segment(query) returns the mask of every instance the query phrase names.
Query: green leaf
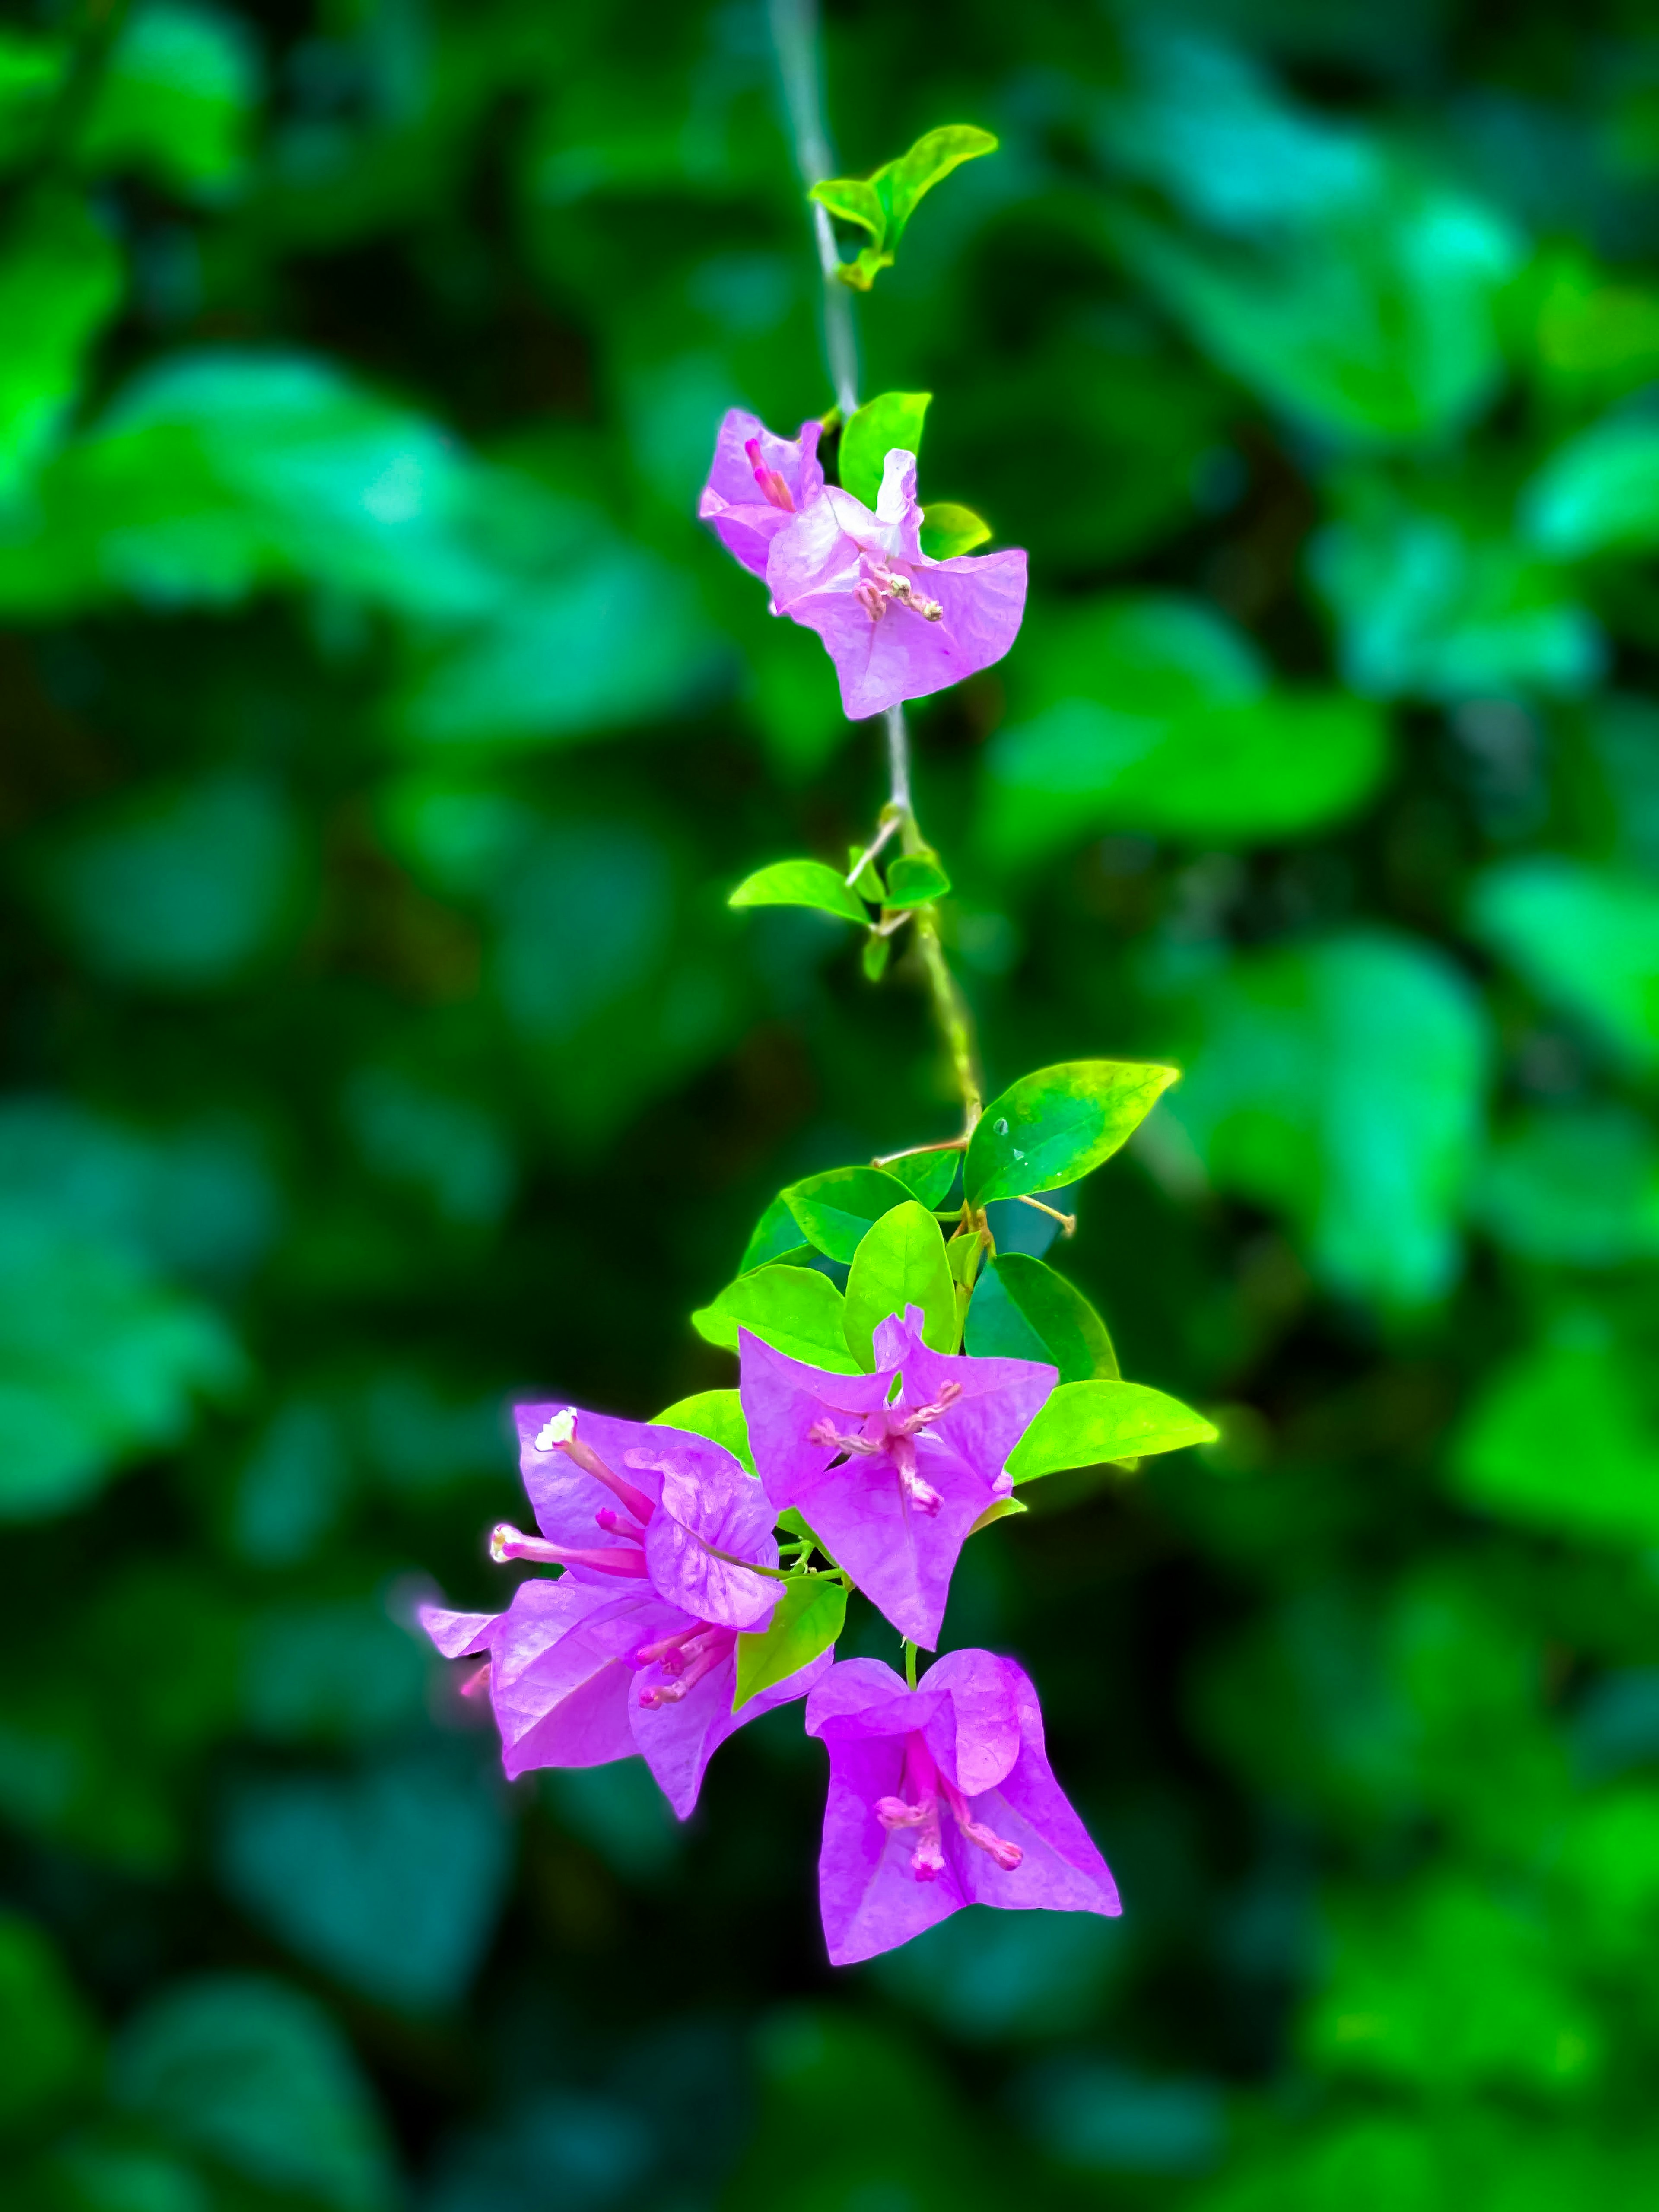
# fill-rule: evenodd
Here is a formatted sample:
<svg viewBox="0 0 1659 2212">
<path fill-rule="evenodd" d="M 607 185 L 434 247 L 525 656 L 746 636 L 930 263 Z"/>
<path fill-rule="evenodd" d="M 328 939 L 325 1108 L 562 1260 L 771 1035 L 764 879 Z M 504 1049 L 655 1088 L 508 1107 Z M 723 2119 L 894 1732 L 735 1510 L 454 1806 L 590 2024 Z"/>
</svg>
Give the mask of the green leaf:
<svg viewBox="0 0 1659 2212">
<path fill-rule="evenodd" d="M 1503 1519 L 1583 1540 L 1651 1546 L 1659 1542 L 1659 1431 L 1641 1361 L 1588 1315 L 1564 1316 L 1554 1339 L 1534 1346 L 1492 1375 L 1452 1447 L 1453 1487 L 1465 1501 Z"/>
<path fill-rule="evenodd" d="M 971 508 L 955 502 L 933 502 L 923 513 L 921 531 L 921 550 L 928 558 L 942 561 L 969 553 L 992 538 L 992 526 Z"/>
<path fill-rule="evenodd" d="M 823 1576 L 788 1583 L 765 1631 L 740 1633 L 737 1641 L 737 1683 L 732 1711 L 738 1711 L 758 1693 L 785 1680 L 834 1644 L 844 1625 L 848 1592 L 838 1577 Z"/>
<path fill-rule="evenodd" d="M 896 248 L 915 207 L 924 195 L 963 162 L 997 151 L 1000 141 L 991 133 L 973 125 L 940 125 L 925 134 L 902 156 L 886 165 L 872 179 L 889 211 L 890 227 L 885 243 Z"/>
<path fill-rule="evenodd" d="M 1611 553 L 1643 553 L 1659 546 L 1659 421 L 1645 412 L 1615 417 L 1580 432 L 1551 456 L 1523 494 L 1519 517 L 1524 535 L 1546 555 L 1569 561 Z"/>
<path fill-rule="evenodd" d="M 848 870 L 864 856 L 852 886 L 856 893 L 872 905 L 878 906 L 885 902 L 885 891 L 879 869 L 865 848 L 848 848 Z"/>
<path fill-rule="evenodd" d="M 943 1206 L 953 1182 L 961 1157 L 960 1148 L 952 1147 L 919 1152 L 887 1162 L 883 1171 L 903 1184 L 908 1194 L 930 1209 Z"/>
<path fill-rule="evenodd" d="M 884 392 L 866 403 L 848 419 L 842 435 L 838 462 L 842 487 L 873 510 L 881 485 L 887 453 L 896 448 L 919 453 L 925 417 L 932 393 L 896 392 Z"/>
<path fill-rule="evenodd" d="M 872 934 L 866 939 L 862 950 L 861 961 L 862 971 L 871 983 L 878 983 L 885 972 L 890 962 L 892 946 L 890 937 Z"/>
<path fill-rule="evenodd" d="M 807 197 L 824 207 L 830 215 L 863 228 L 880 247 L 888 227 L 888 212 L 872 181 L 842 179 L 821 181 L 811 187 Z"/>
<path fill-rule="evenodd" d="M 884 165 L 867 180 L 842 179 L 825 180 L 812 186 L 808 196 L 831 213 L 866 230 L 872 241 L 852 263 L 842 263 L 838 273 L 842 281 L 860 290 L 868 290 L 880 269 L 892 265 L 895 252 L 916 204 L 931 188 L 963 162 L 996 149 L 999 141 L 991 134 L 971 125 L 941 126 L 924 135 L 905 155 Z"/>
<path fill-rule="evenodd" d="M 1024 1077 L 987 1107 L 975 1127 L 964 1164 L 964 1189 L 969 1203 L 978 1206 L 994 1200 L 1040 1193 L 1075 1181 L 1103 1163 L 1122 1145 L 1180 1072 L 1166 1065 L 1084 1060 L 1060 1064 Z"/>
<path fill-rule="evenodd" d="M 1501 864 L 1477 879 L 1470 901 L 1470 918 L 1480 938 L 1509 960 L 1546 1001 L 1574 1016 L 1627 1062 L 1644 1069 L 1659 1063 L 1659 887 L 1639 876 L 1594 867 L 1559 856 L 1541 855 Z"/>
<path fill-rule="evenodd" d="M 652 1425 L 682 1430 L 710 1439 L 732 1454 L 751 1476 L 757 1474 L 738 1392 L 735 1388 L 708 1390 L 678 1400 L 653 1418 Z"/>
<path fill-rule="evenodd" d="M 898 1180 L 873 1167 L 848 1167 L 826 1171 L 804 1179 L 787 1188 L 781 1195 L 799 1228 L 812 1245 L 833 1261 L 850 1263 L 860 1243 L 873 1223 L 908 1200 L 910 1194 Z"/>
<path fill-rule="evenodd" d="M 849 1355 L 843 1325 L 844 1300 L 833 1283 L 816 1269 L 771 1264 L 742 1276 L 721 1291 L 711 1305 L 691 1315 L 692 1324 L 707 1341 L 734 1352 L 738 1349 L 738 1330 L 740 1325 L 787 1355 L 836 1372 L 858 1372 L 856 1361 Z"/>
<path fill-rule="evenodd" d="M 889 866 L 885 904 L 891 908 L 914 908 L 948 894 L 952 885 L 935 854 L 925 852 L 902 855 L 892 861 Z"/>
<path fill-rule="evenodd" d="M 811 860 L 794 860 L 772 864 L 751 874 L 730 894 L 727 904 L 735 908 L 769 905 L 791 905 L 815 908 L 865 926 L 871 918 L 863 902 L 839 873 L 826 864 Z"/>
<path fill-rule="evenodd" d="M 1186 1078 L 1167 1109 L 1171 1138 L 1188 1144 L 1188 1175 L 1206 1173 L 1218 1187 L 1282 1210 L 1296 1225 L 1314 1272 L 1340 1290 L 1405 1309 L 1442 1296 L 1457 1270 L 1460 1218 L 1481 1127 L 1489 1044 L 1485 1012 L 1464 975 L 1432 946 L 1403 936 L 1356 930 L 1313 943 L 1243 956 L 1194 991 Z"/>
<path fill-rule="evenodd" d="M 1067 1279 L 1031 1255 L 1012 1252 L 999 1255 L 982 1273 L 969 1310 L 964 1348 L 974 1356 L 1010 1356 L 1047 1362 L 1058 1368 L 1061 1382 L 1118 1378 L 1119 1368 L 1106 1326 L 1086 1298 Z"/>
<path fill-rule="evenodd" d="M 247 164 L 251 124 L 261 91 L 257 51 L 245 25 L 234 16 L 181 0 L 139 0 L 120 33 L 100 77 L 76 149 L 76 164 L 85 171 L 134 168 L 178 191 L 209 200 L 222 198 Z"/>
<path fill-rule="evenodd" d="M 47 1937 L 31 1920 L 9 1911 L 0 1913 L 0 2129 L 9 2133 L 16 2124 L 57 2103 L 95 2075 L 100 2040 L 92 2017 Z"/>
<path fill-rule="evenodd" d="M 398 2194 L 386 2130 L 351 2048 L 328 2012 L 310 1996 L 264 1976 L 224 1974 L 188 1981 L 165 1990 L 125 2025 L 112 2057 L 110 2088 L 118 2106 L 284 2199 L 295 2195 L 348 2212 L 376 2212 L 394 2203 Z"/>
<path fill-rule="evenodd" d="M 738 1274 L 744 1274 L 763 1265 L 787 1260 L 793 1263 L 794 1255 L 806 1255 L 811 1248 L 803 1241 L 800 1228 L 781 1193 L 769 1202 L 753 1231 L 739 1262 Z"/>
<path fill-rule="evenodd" d="M 7 227 L 0 264 L 0 329 L 8 334 L 0 351 L 0 496 L 14 493 L 52 446 L 80 387 L 85 362 L 93 343 L 119 303 L 123 289 L 122 258 L 110 234 L 76 200 L 32 194 Z M 32 537 L 39 533 L 38 518 L 27 526 Z"/>
<path fill-rule="evenodd" d="M 996 1500 L 984 1510 L 969 1528 L 969 1534 L 977 1533 L 1004 1518 L 1023 1514 L 1030 1510 L 1023 1500 L 1011 1497 Z"/>
<path fill-rule="evenodd" d="M 879 1322 L 914 1304 L 923 1310 L 923 1340 L 936 1352 L 955 1352 L 958 1340 L 956 1291 L 939 1224 L 927 1209 L 912 1200 L 889 1212 L 867 1231 L 853 1256 L 843 1314 L 847 1345 L 866 1371 L 874 1366 L 873 1334 Z"/>
<path fill-rule="evenodd" d="M 1054 1472 L 1129 1460 L 1215 1440 L 1219 1432 L 1213 1425 L 1176 1399 L 1148 1386 L 1114 1379 L 1060 1382 L 1010 1455 L 1008 1469 L 1017 1485 Z"/>
</svg>

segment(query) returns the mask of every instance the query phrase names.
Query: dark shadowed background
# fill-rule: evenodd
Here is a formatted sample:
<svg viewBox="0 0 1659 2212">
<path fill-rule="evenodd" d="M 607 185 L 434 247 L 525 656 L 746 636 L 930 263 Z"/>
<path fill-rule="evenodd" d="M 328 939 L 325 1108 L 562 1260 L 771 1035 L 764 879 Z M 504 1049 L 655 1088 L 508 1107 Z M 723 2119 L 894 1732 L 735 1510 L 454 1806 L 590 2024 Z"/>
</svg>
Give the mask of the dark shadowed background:
<svg viewBox="0 0 1659 2212">
<path fill-rule="evenodd" d="M 1017 1653 L 1042 1683 L 1054 1763 L 1120 1876 L 1122 1921 L 968 1912 L 882 1963 L 831 1976 L 812 1893 L 823 1759 L 785 1711 L 722 1751 L 695 1820 L 676 1829 L 637 1763 L 501 1786 L 490 1740 L 402 1624 L 422 1588 L 495 1602 L 482 1532 L 520 1509 L 501 1409 L 516 1388 L 641 1416 L 733 1373 L 690 1328 L 780 1182 L 951 1128 L 947 1076 L 905 972 L 872 990 L 834 923 L 723 905 L 750 867 L 860 839 L 884 794 L 878 730 L 842 721 L 826 659 L 691 519 L 719 414 L 741 402 L 784 431 L 825 407 L 811 250 L 761 6 L 665 0 L 98 0 L 7 9 L 0 32 L 0 969 L 9 1097 L 0 1110 L 0 1508 L 7 1524 L 0 1734 L 0 2194 L 28 2212 L 905 2212 L 994 2204 L 1271 2212 L 1540 2212 L 1659 2202 L 1659 22 L 1640 4 L 830 5 L 827 104 L 842 167 L 861 174 L 939 122 L 978 122 L 1004 142 L 929 198 L 860 315 L 864 391 L 931 389 L 922 495 L 968 501 L 1031 556 L 1030 612 L 1007 662 L 915 714 L 919 804 L 960 890 L 951 927 L 994 1085 L 1047 1060 L 1097 1054 L 1178 1059 L 1186 1080 L 1082 1197 L 1079 1238 L 1051 1254 L 1103 1307 L 1127 1372 L 1215 1412 L 1225 1440 L 1121 1476 L 1059 1477 L 963 1560 L 946 1635 Z"/>
</svg>

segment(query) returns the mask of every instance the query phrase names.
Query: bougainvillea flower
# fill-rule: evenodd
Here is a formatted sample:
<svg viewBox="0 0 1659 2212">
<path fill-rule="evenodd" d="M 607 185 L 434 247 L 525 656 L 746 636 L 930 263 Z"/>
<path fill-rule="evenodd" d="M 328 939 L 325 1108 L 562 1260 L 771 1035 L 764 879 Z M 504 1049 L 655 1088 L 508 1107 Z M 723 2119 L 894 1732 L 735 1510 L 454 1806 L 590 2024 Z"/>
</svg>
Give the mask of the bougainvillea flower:
<svg viewBox="0 0 1659 2212">
<path fill-rule="evenodd" d="M 568 1572 L 558 1579 L 529 1578 L 501 1615 L 455 1613 L 433 1605 L 422 1609 L 422 1624 L 444 1656 L 489 1656 L 465 1687 L 471 1695 L 488 1690 L 501 1737 L 504 1768 L 510 1779 L 537 1768 L 589 1766 L 640 1753 L 679 1818 L 687 1818 L 695 1806 L 708 1759 L 726 1737 L 753 1717 L 805 1694 L 832 1663 L 829 1652 L 734 1711 L 736 1631 L 728 1625 L 700 1619 L 665 1601 L 643 1581 L 623 1594 Z"/>
<path fill-rule="evenodd" d="M 778 1563 L 771 1509 L 761 1487 L 724 1447 L 688 1431 L 598 1415 L 561 1403 L 516 1407 L 522 1475 L 542 1534 L 538 1539 L 503 1523 L 492 1535 L 492 1553 L 498 1561 L 520 1559 L 564 1565 L 581 1582 L 647 1581 L 656 1595 L 699 1620 L 744 1630 L 764 1622 L 776 1602 L 781 1585 L 744 1564 L 775 1568 Z"/>
<path fill-rule="evenodd" d="M 1016 1663 L 981 1650 L 951 1652 L 930 1668 L 913 1692 L 894 1671 L 873 1659 L 838 1663 L 811 1689 L 805 1723 L 828 1747 L 831 1773 L 819 1866 L 822 1917 L 832 1964 L 848 1965 L 898 1946 L 968 1904 L 1119 1915 L 1120 1899 L 1109 1869 L 1054 1779 L 1046 1755 L 1040 1711 L 1032 1682 Z"/>
<path fill-rule="evenodd" d="M 824 489 L 823 471 L 816 457 L 822 425 L 817 421 L 805 422 L 796 440 L 787 440 L 768 431 L 755 415 L 736 409 L 727 411 L 718 433 L 714 457 L 698 509 L 729 552 L 753 573 L 764 579 L 771 542 L 795 514 L 805 510 Z"/>
<path fill-rule="evenodd" d="M 829 487 L 775 534 L 764 571 L 775 611 L 818 632 L 835 664 L 846 715 L 863 719 L 904 701 L 928 696 L 1002 659 L 1012 644 L 1023 618 L 1027 582 L 1026 554 L 1015 549 L 934 561 L 921 552 L 914 454 L 896 448 L 888 453 L 875 511 L 843 489 Z"/>
<path fill-rule="evenodd" d="M 785 1355 L 740 1329 L 741 1398 L 757 1469 L 774 1507 L 794 1507 L 902 1635 L 931 1650 L 937 1645 L 952 1571 L 966 1536 L 984 1510 L 1012 1492 L 1006 1458 L 1058 1381 L 1054 1367 L 1014 1358 L 938 1354 L 921 1340 L 922 1312 L 910 1305 L 903 1320 L 890 1317 L 875 1331 L 876 1373 L 866 1376 L 831 1373 Z"/>
</svg>

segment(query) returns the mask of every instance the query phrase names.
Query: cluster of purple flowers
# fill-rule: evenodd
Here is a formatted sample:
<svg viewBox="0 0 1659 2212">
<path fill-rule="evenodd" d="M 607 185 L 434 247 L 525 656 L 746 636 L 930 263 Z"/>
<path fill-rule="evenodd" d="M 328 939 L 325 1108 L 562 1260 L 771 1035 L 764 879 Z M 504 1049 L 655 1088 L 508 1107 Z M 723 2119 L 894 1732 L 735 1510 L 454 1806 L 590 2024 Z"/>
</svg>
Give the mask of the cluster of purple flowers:
<svg viewBox="0 0 1659 2212">
<path fill-rule="evenodd" d="M 816 454 L 822 425 L 810 420 L 793 441 L 775 435 L 753 415 L 733 409 L 724 417 L 699 512 L 730 553 L 769 585 L 772 611 L 817 632 L 835 663 L 846 715 L 855 720 L 936 692 L 1003 658 L 1019 630 L 1026 594 L 1026 554 L 1018 548 L 935 561 L 921 550 L 915 455 L 902 449 L 889 451 L 874 511 L 845 489 L 827 485 Z"/>
<path fill-rule="evenodd" d="M 558 1566 L 559 1577 L 526 1579 L 499 1615 L 424 1609 L 422 1622 L 445 1656 L 488 1655 L 465 1686 L 491 1698 L 509 1778 L 544 1766 L 589 1766 L 639 1753 L 681 1819 L 692 1812 L 708 1759 L 727 1735 L 759 1712 L 805 1696 L 806 1730 L 826 1744 L 831 1771 L 819 1871 L 823 1916 L 831 1961 L 848 1965 L 895 1947 L 967 1904 L 1118 1913 L 1111 1874 L 1052 1776 L 1033 1685 L 1014 1661 L 972 1649 L 939 1657 L 914 1688 L 884 1663 L 824 1652 L 737 1708 L 738 1637 L 764 1633 L 786 1589 L 816 1572 L 845 1575 L 911 1644 L 936 1648 L 954 1566 L 973 1527 L 1011 1492 L 1006 1458 L 1058 1380 L 1054 1368 L 1022 1360 L 939 1354 L 924 1345 L 919 1310 L 877 1330 L 875 1373 L 848 1376 L 814 1368 L 741 1333 L 740 1396 L 758 1480 L 721 1445 L 693 1432 L 544 1403 L 518 1407 L 522 1472 L 540 1534 L 497 1528 L 493 1555 Z M 805 1526 L 830 1567 L 781 1570 L 775 1524 L 780 1513 Z"/>
</svg>

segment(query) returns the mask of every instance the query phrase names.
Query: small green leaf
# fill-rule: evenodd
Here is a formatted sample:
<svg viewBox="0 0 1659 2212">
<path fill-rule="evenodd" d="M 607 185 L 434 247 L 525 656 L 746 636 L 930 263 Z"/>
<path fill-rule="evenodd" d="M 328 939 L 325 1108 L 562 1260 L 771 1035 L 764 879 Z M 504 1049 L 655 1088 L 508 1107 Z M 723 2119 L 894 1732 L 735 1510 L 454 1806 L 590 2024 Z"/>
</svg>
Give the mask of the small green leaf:
<svg viewBox="0 0 1659 2212">
<path fill-rule="evenodd" d="M 921 530 L 921 550 L 929 558 L 942 561 L 968 553 L 991 539 L 992 527 L 974 510 L 963 505 L 951 502 L 931 502 L 923 514 Z"/>
<path fill-rule="evenodd" d="M 828 1277 L 814 1269 L 773 1264 L 742 1276 L 721 1291 L 710 1306 L 692 1313 L 692 1324 L 706 1340 L 734 1352 L 738 1347 L 739 1325 L 787 1355 L 836 1372 L 858 1372 L 843 1328 L 844 1299 Z"/>
<path fill-rule="evenodd" d="M 677 1401 L 653 1418 L 652 1425 L 688 1431 L 715 1442 L 733 1455 L 750 1476 L 757 1474 L 738 1392 L 735 1388 L 703 1391 Z"/>
<path fill-rule="evenodd" d="M 865 853 L 863 862 L 853 881 L 853 887 L 856 893 L 872 905 L 878 906 L 885 902 L 885 889 L 879 872 L 874 861 L 862 848 L 848 848 L 849 871 L 860 860 L 861 853 Z"/>
<path fill-rule="evenodd" d="M 931 393 L 896 392 L 882 393 L 860 407 L 849 419 L 842 433 L 839 457 L 841 486 L 868 507 L 874 508 L 880 488 L 887 453 L 896 447 L 918 453 Z"/>
<path fill-rule="evenodd" d="M 834 1261 L 849 1263 L 872 1224 L 908 1200 L 910 1193 L 896 1179 L 873 1167 L 848 1167 L 830 1170 L 800 1180 L 781 1194 L 799 1230 L 817 1249 Z"/>
<path fill-rule="evenodd" d="M 770 1202 L 760 1218 L 744 1249 L 738 1271 L 740 1276 L 766 1264 L 793 1259 L 793 1255 L 805 1255 L 811 1250 L 781 1193 Z"/>
<path fill-rule="evenodd" d="M 879 247 L 884 238 L 888 223 L 888 211 L 872 182 L 860 179 L 842 179 L 822 181 L 811 188 L 808 198 L 823 206 L 830 215 L 865 228 Z"/>
<path fill-rule="evenodd" d="M 899 159 L 889 164 L 872 179 L 889 213 L 889 229 L 884 241 L 890 249 L 896 249 L 916 204 L 927 191 L 964 162 L 999 149 L 995 136 L 974 125 L 941 125 L 925 134 Z"/>
<path fill-rule="evenodd" d="M 887 1162 L 883 1170 L 904 1184 L 908 1194 L 930 1209 L 943 1206 L 952 1184 L 961 1155 L 958 1148 L 953 1147 L 924 1152 Z"/>
<path fill-rule="evenodd" d="M 1214 1425 L 1174 1398 L 1151 1387 L 1117 1380 L 1091 1380 L 1060 1383 L 1011 1454 L 1007 1468 L 1017 1485 L 1056 1471 L 1120 1462 L 1215 1440 L 1219 1433 Z"/>
<path fill-rule="evenodd" d="M 1030 1511 L 1024 1501 L 1011 1497 L 996 1500 L 983 1511 L 972 1524 L 969 1531 L 969 1534 L 976 1533 L 1001 1519 Z"/>
<path fill-rule="evenodd" d="M 1119 1148 L 1180 1072 L 1168 1066 L 1099 1060 L 1063 1063 L 1024 1077 L 987 1107 L 974 1132 L 964 1168 L 964 1190 L 972 1205 L 1055 1188 L 1091 1171 Z"/>
<path fill-rule="evenodd" d="M 787 1507 L 778 1516 L 776 1526 L 781 1535 L 808 1539 L 827 1559 L 833 1557 L 825 1543 L 805 1520 L 797 1509 Z"/>
<path fill-rule="evenodd" d="M 847 1586 L 835 1577 L 812 1577 L 788 1583 L 765 1631 L 741 1633 L 737 1639 L 737 1683 L 732 1711 L 738 1711 L 758 1693 L 787 1680 L 833 1645 L 844 1625 L 848 1597 Z"/>
<path fill-rule="evenodd" d="M 879 982 L 888 966 L 891 951 L 891 938 L 872 934 L 867 938 L 862 951 L 861 963 L 865 976 L 872 983 Z"/>
<path fill-rule="evenodd" d="M 933 853 L 920 853 L 899 856 L 889 866 L 886 904 L 892 908 L 915 907 L 947 894 L 951 888 L 949 878 Z"/>
<path fill-rule="evenodd" d="M 964 1347 L 975 1357 L 1002 1356 L 1042 1360 L 1058 1367 L 1062 1382 L 1118 1378 L 1119 1368 L 1106 1326 L 1086 1298 L 1067 1279 L 1031 1255 L 1009 1252 L 994 1260 L 978 1284 L 969 1314 Z"/>
<path fill-rule="evenodd" d="M 880 269 L 892 265 L 895 252 L 915 206 L 926 192 L 963 162 L 997 149 L 996 137 L 974 126 L 949 125 L 927 133 L 905 155 L 884 165 L 867 180 L 844 179 L 825 180 L 812 186 L 808 195 L 832 215 L 865 228 L 872 240 L 853 262 L 842 264 L 837 272 L 842 280 L 855 289 L 868 291 Z"/>
<path fill-rule="evenodd" d="M 922 1310 L 924 1341 L 936 1352 L 955 1352 L 958 1340 L 956 1291 L 939 1224 L 928 1210 L 912 1200 L 890 1211 L 869 1230 L 854 1254 L 842 1316 L 847 1344 L 866 1372 L 874 1366 L 873 1336 L 877 1325 L 891 1316 L 902 1316 L 908 1304 Z"/>
<path fill-rule="evenodd" d="M 775 863 L 753 873 L 732 891 L 726 903 L 734 908 L 769 905 L 789 905 L 811 908 L 864 926 L 870 918 L 864 903 L 835 870 L 823 863 L 809 860 L 793 860 Z"/>
<path fill-rule="evenodd" d="M 946 1255 L 954 1280 L 964 1290 L 971 1291 L 979 1269 L 981 1256 L 986 1248 L 987 1240 L 982 1234 L 975 1233 L 953 1236 L 946 1243 Z"/>
</svg>

